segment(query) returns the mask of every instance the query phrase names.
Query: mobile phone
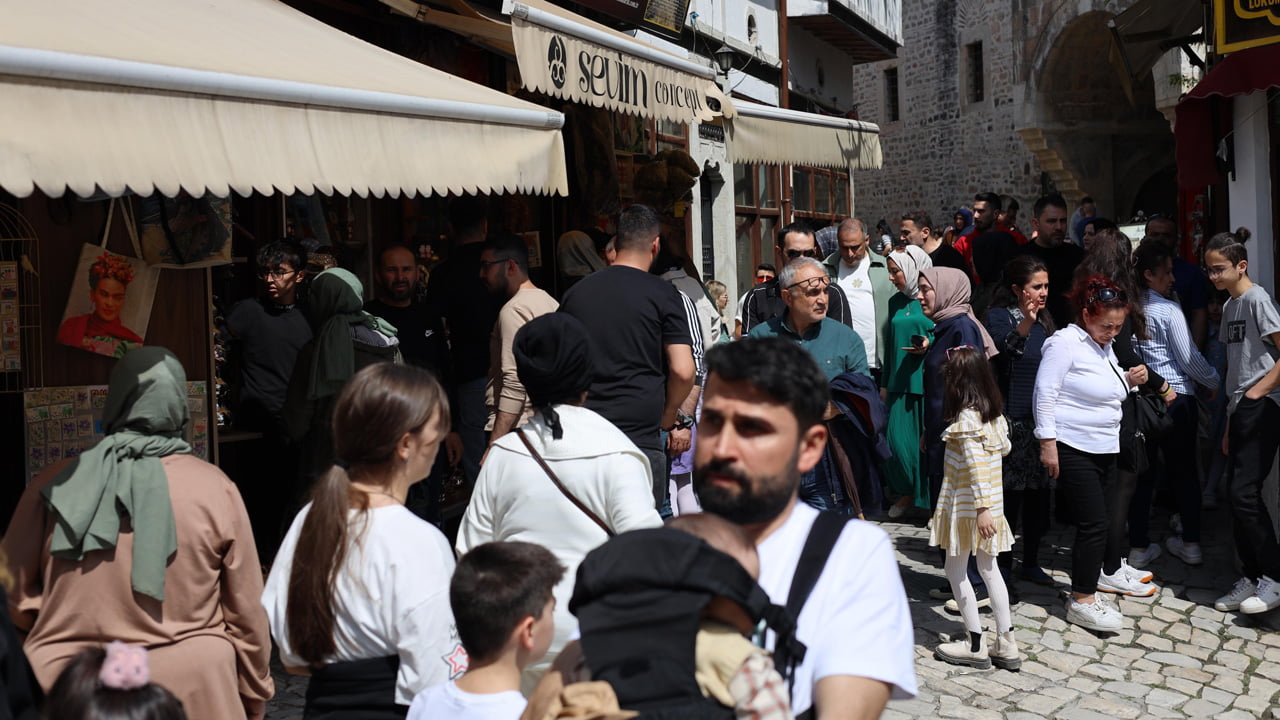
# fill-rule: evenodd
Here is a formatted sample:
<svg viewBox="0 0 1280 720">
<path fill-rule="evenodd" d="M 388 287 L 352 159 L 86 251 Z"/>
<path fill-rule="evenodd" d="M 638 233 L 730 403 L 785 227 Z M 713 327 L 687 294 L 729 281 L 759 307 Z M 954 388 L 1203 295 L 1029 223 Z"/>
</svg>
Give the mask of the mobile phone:
<svg viewBox="0 0 1280 720">
<path fill-rule="evenodd" d="M 910 335 L 910 341 L 913 346 L 917 348 L 924 346 L 927 339 L 925 335 Z"/>
</svg>

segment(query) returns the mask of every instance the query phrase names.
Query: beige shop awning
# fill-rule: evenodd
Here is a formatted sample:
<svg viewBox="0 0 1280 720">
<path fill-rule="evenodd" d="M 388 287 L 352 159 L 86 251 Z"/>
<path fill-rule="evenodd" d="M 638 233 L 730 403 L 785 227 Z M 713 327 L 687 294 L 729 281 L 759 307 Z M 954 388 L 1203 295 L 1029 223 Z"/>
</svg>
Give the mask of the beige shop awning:
<svg viewBox="0 0 1280 720">
<path fill-rule="evenodd" d="M 562 132 L 563 115 L 412 61 L 354 38 L 273 0 L 114 0 L 110 2 L 0 0 L 0 187 L 23 198 L 38 189 L 56 198 L 69 188 L 78 195 L 140 193 L 228 195 L 293 191 L 350 194 L 500 192 L 567 193 Z"/>
<path fill-rule="evenodd" d="M 503 13 L 511 16 L 513 36 L 523 87 L 576 102 L 635 115 L 685 123 L 706 122 L 719 115 L 731 118 L 734 106 L 716 85 L 714 72 L 708 66 L 671 54 L 559 7 L 537 0 L 504 0 Z"/>
<path fill-rule="evenodd" d="M 866 122 L 807 113 L 740 101 L 736 107 L 739 114 L 727 126 L 729 158 L 732 162 L 805 165 L 853 170 L 880 169 L 882 161 L 878 126 Z"/>
</svg>

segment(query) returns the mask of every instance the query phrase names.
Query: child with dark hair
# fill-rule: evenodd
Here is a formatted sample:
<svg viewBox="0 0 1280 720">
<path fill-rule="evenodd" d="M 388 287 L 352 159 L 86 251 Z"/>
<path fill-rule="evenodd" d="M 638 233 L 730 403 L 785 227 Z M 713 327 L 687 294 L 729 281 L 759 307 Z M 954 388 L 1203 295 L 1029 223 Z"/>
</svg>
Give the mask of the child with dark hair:
<svg viewBox="0 0 1280 720">
<path fill-rule="evenodd" d="M 1021 660 L 1015 641 L 1008 592 L 995 560 L 999 553 L 1011 550 L 1014 537 L 1003 514 L 1002 459 L 1011 449 L 999 388 L 983 349 L 964 346 L 947 349 L 943 373 L 945 378 L 944 413 L 949 424 L 942 436 L 946 444 L 943 485 L 930 529 L 930 544 L 947 550 L 944 568 L 968 632 L 968 639 L 941 644 L 935 651 L 935 658 L 949 663 L 987 669 L 993 664 L 1009 670 L 1020 670 Z M 985 583 L 996 620 L 996 641 L 989 653 L 978 613 L 976 594 L 966 572 L 970 555 L 976 555 L 978 571 Z"/>
<path fill-rule="evenodd" d="M 414 698 L 407 717 L 411 720 L 444 717 L 460 720 L 516 720 L 528 704 L 519 690 L 522 670 L 545 655 L 553 639 L 555 599 L 552 592 L 566 568 L 543 546 L 522 542 L 489 542 L 476 547 L 460 559 L 450 585 L 450 599 L 459 636 L 469 658 L 468 671 L 456 680 L 427 689 Z"/>
<path fill-rule="evenodd" d="M 93 647 L 83 650 L 70 660 L 51 689 L 43 716 L 49 720 L 186 720 L 187 716 L 180 701 L 167 689 L 150 681 L 150 672 L 146 649 L 139 646 L 132 646 L 116 641 L 104 647 Z"/>
</svg>

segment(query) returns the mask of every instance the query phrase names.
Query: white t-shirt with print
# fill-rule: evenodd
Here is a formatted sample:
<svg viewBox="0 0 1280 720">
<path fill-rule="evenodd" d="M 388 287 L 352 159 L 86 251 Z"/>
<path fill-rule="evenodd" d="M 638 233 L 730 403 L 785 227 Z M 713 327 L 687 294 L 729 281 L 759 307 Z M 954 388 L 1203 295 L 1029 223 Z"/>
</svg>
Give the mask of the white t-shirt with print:
<svg viewBox="0 0 1280 720">
<path fill-rule="evenodd" d="M 871 259 L 869 254 L 853 267 L 848 266 L 842 259 L 838 260 L 838 272 L 837 283 L 844 293 L 849 302 L 853 328 L 862 340 L 870 369 L 879 367 L 877 344 L 876 311 L 872 284 L 869 272 Z"/>
<path fill-rule="evenodd" d="M 526 708 L 527 701 L 519 691 L 479 694 L 466 692 L 458 688 L 454 680 L 428 689 L 413 699 L 406 720 L 432 720 L 438 718 L 447 718 L 451 720 L 518 720 Z"/>
<path fill-rule="evenodd" d="M 846 675 L 876 679 L 892 685 L 892 699 L 908 699 L 918 692 L 914 668 L 914 631 L 907 600 L 890 537 L 876 525 L 854 519 L 846 524 L 798 618 L 797 638 L 808 647 L 804 661 L 797 668 L 792 694 L 792 708 L 796 716 L 810 708 L 816 683 L 825 677 Z M 760 584 L 775 604 L 785 605 L 801 552 L 819 511 L 797 501 L 786 523 L 758 545 L 761 567 Z"/>
</svg>

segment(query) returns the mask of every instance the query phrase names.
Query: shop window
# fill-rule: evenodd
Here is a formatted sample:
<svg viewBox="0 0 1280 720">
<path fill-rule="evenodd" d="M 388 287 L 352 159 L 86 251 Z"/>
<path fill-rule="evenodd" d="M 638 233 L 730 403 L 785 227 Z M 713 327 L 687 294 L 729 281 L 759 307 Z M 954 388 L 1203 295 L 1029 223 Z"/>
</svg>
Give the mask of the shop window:
<svg viewBox="0 0 1280 720">
<path fill-rule="evenodd" d="M 779 220 L 779 167 L 774 165 L 735 164 L 734 169 L 734 188 L 736 221 L 735 240 L 737 255 L 737 275 L 739 296 L 753 285 L 756 266 L 763 262 L 774 263 L 774 232 Z"/>
<path fill-rule="evenodd" d="M 896 122 L 900 120 L 899 81 L 899 72 L 897 67 L 891 67 L 884 70 L 884 96 L 885 122 Z"/>
<path fill-rule="evenodd" d="M 796 218 L 805 220 L 816 228 L 822 227 L 846 219 L 850 213 L 850 192 L 849 177 L 847 173 L 820 168 L 806 167 L 795 167 L 792 174 L 793 180 L 792 196 L 793 200 L 793 212 Z"/>
<path fill-rule="evenodd" d="M 964 57 L 966 66 L 963 75 L 965 98 L 968 103 L 981 103 L 985 98 L 985 73 L 983 53 L 983 43 L 980 41 L 966 44 Z"/>
</svg>

